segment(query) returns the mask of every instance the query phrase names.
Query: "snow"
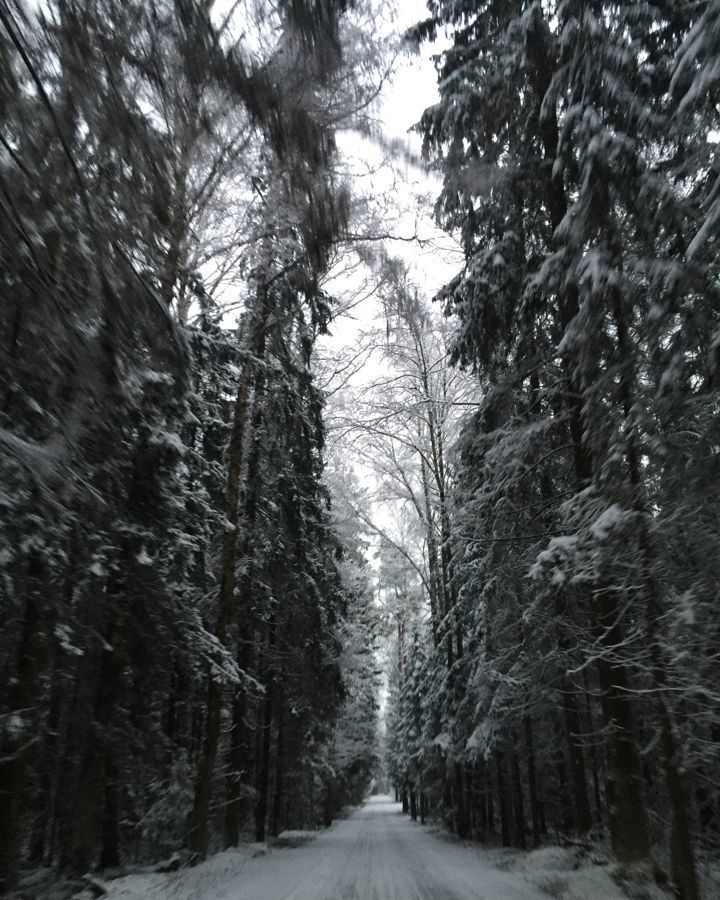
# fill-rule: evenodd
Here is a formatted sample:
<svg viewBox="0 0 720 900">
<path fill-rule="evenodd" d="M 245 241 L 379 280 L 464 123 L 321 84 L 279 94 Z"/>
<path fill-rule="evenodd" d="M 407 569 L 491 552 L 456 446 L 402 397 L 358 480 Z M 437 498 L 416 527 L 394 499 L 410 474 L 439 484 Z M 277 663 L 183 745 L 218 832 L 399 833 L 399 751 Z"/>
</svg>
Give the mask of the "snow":
<svg viewBox="0 0 720 900">
<path fill-rule="evenodd" d="M 539 578 L 549 570 L 553 572 L 551 582 L 555 584 L 563 584 L 566 577 L 561 568 L 562 564 L 572 559 L 577 551 L 579 539 L 577 535 L 561 535 L 551 539 L 546 550 L 540 552 L 528 573 L 530 578 Z"/>
<path fill-rule="evenodd" d="M 295 847 L 300 846 L 316 839 L 318 835 L 318 831 L 296 830 L 286 830 L 279 834 L 275 842 L 276 846 L 291 847 Z"/>
<path fill-rule="evenodd" d="M 161 446 L 167 447 L 176 452 L 179 456 L 183 456 L 187 449 L 178 434 L 161 428 L 154 428 L 150 436 L 150 443 Z"/>
<path fill-rule="evenodd" d="M 26 727 L 26 723 L 22 716 L 17 713 L 11 713 L 3 718 L 2 727 L 5 735 L 15 740 L 20 739 L 24 734 Z"/>
<path fill-rule="evenodd" d="M 149 555 L 144 545 L 140 551 L 135 557 L 137 561 L 140 565 L 147 566 L 153 566 L 153 559 Z"/>
<path fill-rule="evenodd" d="M 73 643 L 73 637 L 72 630 L 67 624 L 56 624 L 54 631 L 55 636 L 59 642 L 62 649 L 69 654 L 76 656 L 84 656 L 84 651 Z"/>
<path fill-rule="evenodd" d="M 646 900 L 668 900 L 668 896 L 655 886 L 649 874 L 642 870 L 634 874 L 632 885 L 627 884 L 616 865 L 609 864 L 606 855 L 596 853 L 589 854 L 582 849 L 551 846 L 528 852 L 513 850 L 487 851 L 491 859 L 495 855 L 497 865 L 507 871 L 521 875 L 547 897 L 553 897 L 557 900 L 627 900 L 630 895 Z M 625 884 L 626 891 L 622 889 L 621 883 Z"/>
<path fill-rule="evenodd" d="M 147 383 L 156 384 L 163 384 L 172 385 L 174 382 L 174 377 L 168 373 L 150 369 L 146 369 L 141 373 L 143 378 Z"/>
<path fill-rule="evenodd" d="M 285 847 L 272 846 L 264 854 L 256 854 L 256 844 L 218 854 L 197 867 L 173 873 L 133 875 L 110 882 L 107 900 L 318 900 L 516 900 L 547 900 L 548 895 L 564 900 L 626 900 L 608 874 L 607 867 L 588 863 L 579 869 L 575 851 L 551 848 L 524 855 L 515 851 L 484 850 L 476 845 L 464 844 L 443 833 L 434 831 L 408 819 L 389 797 L 374 797 L 349 817 L 338 822 L 311 841 Z"/>
<path fill-rule="evenodd" d="M 604 540 L 615 531 L 626 526 L 633 514 L 615 504 L 613 504 L 602 512 L 592 525 L 590 530 L 592 535 L 599 540 Z"/>
<path fill-rule="evenodd" d="M 638 869 L 630 876 L 608 860 L 608 852 L 599 846 L 543 847 L 529 852 L 506 848 L 489 848 L 459 840 L 438 826 L 424 826 L 410 820 L 389 797 L 376 797 L 325 831 L 285 831 L 270 844 L 247 844 L 218 854 L 194 868 L 148 872 L 109 880 L 85 876 L 75 887 L 74 900 L 91 900 L 90 877 L 103 887 L 105 900 L 548 900 L 629 900 L 671 900 L 670 895 L 658 889 L 647 870 Z M 43 900 L 67 899 L 70 882 L 58 883 L 56 870 L 38 869 L 24 874 L 22 896 Z M 720 897 L 720 865 L 716 857 L 705 859 L 698 860 L 704 898 Z"/>
</svg>

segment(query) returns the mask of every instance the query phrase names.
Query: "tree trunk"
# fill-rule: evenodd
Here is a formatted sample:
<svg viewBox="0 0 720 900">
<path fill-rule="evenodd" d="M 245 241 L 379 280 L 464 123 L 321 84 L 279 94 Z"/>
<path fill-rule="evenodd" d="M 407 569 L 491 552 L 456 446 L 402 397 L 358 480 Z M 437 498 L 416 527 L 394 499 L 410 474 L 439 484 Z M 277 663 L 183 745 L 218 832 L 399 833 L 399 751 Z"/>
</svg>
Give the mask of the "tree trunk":
<svg viewBox="0 0 720 900">
<path fill-rule="evenodd" d="M 284 749 L 283 721 L 282 712 L 282 704 L 278 702 L 278 717 L 276 751 L 276 760 L 274 794 L 273 801 L 272 824 L 271 828 L 273 837 L 277 837 L 280 832 L 281 828 L 282 803 L 284 799 L 283 790 L 284 786 L 283 779 Z"/>
<path fill-rule="evenodd" d="M 603 700 L 602 705 L 608 736 L 608 774 L 614 787 L 610 825 L 613 850 L 621 862 L 632 863 L 650 858 L 647 824 L 639 778 L 639 757 L 632 726 L 632 717 L 627 700 L 628 677 L 623 666 L 608 658 L 622 643 L 623 636 L 618 621 L 618 606 L 610 591 L 601 589 L 596 594 L 593 611 L 600 648 L 608 653 L 600 656 L 598 663 Z M 583 489 L 592 481 L 593 461 L 584 438 L 586 427 L 582 403 L 582 385 L 577 382 L 570 357 L 566 355 L 561 362 L 567 384 L 565 402 L 569 415 L 569 426 L 573 446 L 575 474 L 578 488 Z M 546 198 L 553 234 L 557 231 L 567 212 L 567 201 L 562 174 L 555 169 L 559 136 L 557 116 L 551 105 L 542 120 L 543 153 L 547 165 Z M 533 85 L 539 105 L 543 103 L 554 76 L 555 61 L 550 49 L 549 30 L 546 21 L 538 20 L 527 37 L 528 58 L 532 67 Z M 572 284 L 567 286 L 559 301 L 560 323 L 564 335 L 579 312 L 577 289 Z"/>
<path fill-rule="evenodd" d="M 690 830 L 687 794 L 679 766 L 679 747 L 674 731 L 672 715 L 667 698 L 667 679 L 662 647 L 657 632 L 657 624 L 661 616 L 659 588 L 653 566 L 651 539 L 647 523 L 648 511 L 645 496 L 640 460 L 632 431 L 628 429 L 626 451 L 629 475 L 634 492 L 634 507 L 638 514 L 638 544 L 641 555 L 645 596 L 645 616 L 650 648 L 651 671 L 656 693 L 655 701 L 661 737 L 660 744 L 667 788 L 672 808 L 671 847 L 671 864 L 673 881 L 680 900 L 699 900 L 700 894 Z M 636 379 L 627 328 L 620 297 L 614 294 L 614 314 L 617 331 L 618 352 L 626 368 L 621 375 L 620 389 L 626 423 L 631 419 Z"/>
<path fill-rule="evenodd" d="M 253 740 L 246 720 L 249 710 L 248 693 L 241 687 L 237 692 L 233 701 L 233 723 L 229 753 L 227 783 L 227 796 L 224 823 L 224 844 L 226 848 L 239 845 L 240 831 L 246 809 L 246 797 L 250 794 L 251 776 L 251 765 L 253 753 Z M 238 658 L 241 669 L 248 671 L 253 653 L 251 633 L 240 630 Z"/>
<path fill-rule="evenodd" d="M 503 769 L 503 754 L 498 753 L 496 757 L 496 766 L 497 788 L 500 814 L 501 834 L 502 845 L 506 847 L 512 846 L 510 820 L 510 812 L 506 787 Z"/>
<path fill-rule="evenodd" d="M 27 594 L 19 639 L 14 683 L 8 689 L 4 704 L 10 717 L 17 718 L 17 728 L 4 727 L 0 739 L 0 894 L 13 888 L 17 878 L 20 848 L 23 834 L 23 805 L 29 765 L 35 742 L 35 729 L 29 720 L 36 706 L 37 678 L 41 658 L 40 604 L 36 598 L 42 588 L 43 572 L 39 560 L 30 558 L 26 578 Z"/>
<path fill-rule="evenodd" d="M 522 849 L 526 849 L 526 828 L 523 789 L 518 757 L 516 749 L 513 749 L 511 753 L 512 771 L 512 780 L 514 807 L 514 837 L 515 845 Z"/>
<path fill-rule="evenodd" d="M 22 796 L 25 783 L 26 771 L 23 749 L 12 745 L 9 740 L 0 747 L 4 757 L 0 767 L 0 895 L 14 888 L 17 880 L 22 817 Z"/>
<path fill-rule="evenodd" d="M 492 780 L 488 771 L 485 779 L 486 787 L 485 797 L 486 811 L 487 832 L 488 836 L 493 836 L 496 834 L 495 819 L 495 807 L 492 786 Z"/>
<path fill-rule="evenodd" d="M 598 660 L 598 667 L 603 715 L 609 733 L 606 746 L 610 832 L 613 851 L 620 862 L 630 864 L 647 860 L 650 854 L 639 760 L 633 729 L 632 713 L 628 701 L 628 685 L 626 672 L 622 665 L 601 656 Z M 616 648 L 618 637 L 614 632 L 617 627 L 618 608 L 614 599 L 607 599 L 610 591 L 599 592 L 598 603 L 599 608 L 598 627 L 600 644 L 610 648 Z"/>
<path fill-rule="evenodd" d="M 470 839 L 474 836 L 475 820 L 475 810 L 474 797 L 475 793 L 474 786 L 474 768 L 471 764 L 467 764 L 463 767 L 464 771 L 465 795 L 465 807 L 467 819 L 467 832 Z"/>
<path fill-rule="evenodd" d="M 559 744 L 555 765 L 560 788 L 559 797 L 561 808 L 561 824 L 563 832 L 567 834 L 571 832 L 573 824 L 572 793 L 567 789 L 567 777 L 565 756 Z M 557 829 L 557 820 L 554 823 Z"/>
<path fill-rule="evenodd" d="M 102 821 L 102 838 L 100 858 L 100 867 L 104 869 L 117 868 L 120 863 L 120 848 L 119 825 L 120 817 L 118 799 L 118 773 L 112 750 L 106 752 L 104 771 L 104 803 Z"/>
<path fill-rule="evenodd" d="M 250 793 L 250 769 L 253 747 L 253 742 L 246 719 L 249 709 L 247 690 L 244 685 L 240 685 L 233 700 L 233 726 L 230 749 L 224 829 L 225 847 L 238 846 L 243 809 L 243 798 Z M 252 420 L 252 444 L 247 467 L 247 491 L 244 499 L 247 534 L 244 549 L 246 556 L 250 554 L 260 488 L 259 479 L 260 441 L 258 437 L 262 420 L 262 400 L 264 395 L 265 381 L 261 373 L 257 375 Z M 254 650 L 250 593 L 252 589 L 253 574 L 251 565 L 243 578 L 240 595 L 244 603 L 238 628 L 236 659 L 241 672 L 249 672 L 253 664 Z"/>
<path fill-rule="evenodd" d="M 465 794 L 463 772 L 463 768 L 461 762 L 454 762 L 454 796 L 455 818 L 455 830 L 457 835 L 462 839 L 466 839 L 469 837 L 468 828 L 468 818 L 465 800 Z"/>
<path fill-rule="evenodd" d="M 171 308 L 183 253 L 183 243 L 186 237 L 188 228 L 186 207 L 189 147 L 185 142 L 182 147 L 179 168 L 176 174 L 174 189 L 169 211 L 168 249 L 163 262 L 160 281 L 160 296 L 169 310 Z M 189 302 L 178 307 L 178 320 L 181 325 L 186 325 Z"/>
<path fill-rule="evenodd" d="M 574 686 L 570 683 L 569 679 L 564 678 L 562 692 L 563 712 L 573 794 L 573 803 L 576 831 L 580 836 L 590 831 L 592 823 L 587 785 L 586 770 L 583 749 L 580 737 L 581 729 Z"/>
<path fill-rule="evenodd" d="M 241 372 L 234 410 L 233 424 L 228 453 L 228 472 L 226 492 L 225 514 L 228 524 L 224 532 L 221 567 L 221 578 L 215 634 L 221 643 L 225 643 L 234 614 L 237 550 L 241 472 L 245 454 L 245 441 L 253 374 L 252 366 L 246 365 Z M 208 851 L 209 836 L 208 821 L 212 791 L 212 782 L 217 752 L 223 701 L 223 685 L 211 676 L 208 681 L 206 733 L 196 782 L 189 841 L 190 851 L 204 859 Z M 250 350 L 258 360 L 264 359 L 265 343 L 265 317 L 267 286 L 264 280 L 258 287 L 250 325 Z"/>
<path fill-rule="evenodd" d="M 434 518 L 430 502 L 427 465 L 423 456 L 421 462 L 421 475 L 423 490 L 425 510 L 426 526 L 427 553 L 430 589 L 430 608 L 432 633 L 435 646 L 439 646 L 440 610 L 442 606 L 437 544 L 434 523 Z"/>
<path fill-rule="evenodd" d="M 600 778 L 597 742 L 593 740 L 590 746 L 590 752 L 592 773 L 593 789 L 593 795 L 595 806 L 596 823 L 601 823 L 603 819 L 603 807 L 600 788 Z M 591 703 L 591 697 L 588 684 L 587 673 L 585 669 L 583 673 L 585 702 L 587 721 L 587 733 L 591 735 L 595 734 L 594 718 Z"/>
<path fill-rule="evenodd" d="M 487 806 L 487 770 L 486 763 L 481 761 L 478 763 L 479 771 L 479 776 L 475 778 L 477 814 L 478 838 L 482 843 L 488 838 L 490 831 Z"/>
<path fill-rule="evenodd" d="M 270 755 L 274 697 L 274 689 L 271 653 L 274 645 L 275 631 L 275 618 L 271 618 L 268 627 L 266 674 L 264 681 L 265 687 L 265 696 L 263 704 L 263 717 L 259 775 L 258 784 L 258 798 L 255 813 L 255 838 L 257 842 L 265 841 L 268 809 L 270 774 Z"/>
<path fill-rule="evenodd" d="M 191 815 L 190 838 L 189 846 L 192 853 L 203 859 L 207 856 L 209 845 L 209 814 L 212 792 L 212 782 L 220 732 L 223 686 L 211 677 L 208 682 L 206 710 L 205 736 L 196 780 L 193 809 Z"/>
<path fill-rule="evenodd" d="M 540 843 L 540 816 L 537 789 L 537 781 L 533 730 L 530 715 L 525 715 L 524 720 L 525 739 L 527 754 L 527 763 L 528 781 L 532 826 L 532 837 L 533 847 L 538 847 Z"/>
</svg>

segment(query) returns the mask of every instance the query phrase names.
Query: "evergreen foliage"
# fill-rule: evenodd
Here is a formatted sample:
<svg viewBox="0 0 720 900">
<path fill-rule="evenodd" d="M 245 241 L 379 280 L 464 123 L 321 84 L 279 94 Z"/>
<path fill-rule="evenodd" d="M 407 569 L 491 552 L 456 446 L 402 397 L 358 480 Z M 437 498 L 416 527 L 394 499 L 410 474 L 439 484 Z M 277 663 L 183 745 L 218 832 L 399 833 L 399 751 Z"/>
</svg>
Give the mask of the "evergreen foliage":
<svg viewBox="0 0 720 900">
<path fill-rule="evenodd" d="M 345 548 L 335 535 L 323 469 L 323 397 L 312 375 L 315 340 L 327 328 L 332 300 L 318 287 L 348 209 L 346 191 L 333 175 L 334 128 L 320 98 L 344 69 L 341 22 L 346 3 L 289 3 L 263 12 L 252 51 L 233 37 L 231 20 L 216 21 L 205 2 L 61 2 L 33 10 L 12 2 L 0 5 L 0 203 L 0 372 L 0 558 L 2 637 L 0 660 L 0 891 L 11 889 L 23 864 L 58 866 L 70 873 L 156 860 L 189 846 L 197 854 L 255 833 L 328 823 L 348 796 L 362 795 L 374 773 L 374 683 L 355 645 L 372 646 L 369 595 L 340 572 Z M 237 331 L 224 325 L 216 294 L 230 283 L 243 314 Z M 214 754 L 206 750 L 213 718 L 208 696 L 217 697 Z M 346 698 L 355 692 L 365 705 L 349 720 Z M 232 585 L 222 566 L 232 545 Z M 222 611 L 223 588 L 232 608 Z"/>
<path fill-rule="evenodd" d="M 714 556 L 701 560 L 718 529 L 716 496 L 696 493 L 694 473 L 716 478 L 718 259 L 713 236 L 716 210 L 716 3 L 497 2 L 429 3 L 430 17 L 412 30 L 412 41 L 432 40 L 444 28 L 452 40 L 438 60 L 440 102 L 426 111 L 419 126 L 427 155 L 443 176 L 436 219 L 462 241 L 465 265 L 439 298 L 457 326 L 451 359 L 474 372 L 483 395 L 477 410 L 463 420 L 452 487 L 452 579 L 462 645 L 440 685 L 429 633 L 424 634 L 419 681 L 404 680 L 393 692 L 391 753 L 396 783 L 416 791 L 413 704 L 420 703 L 425 715 L 422 783 L 457 830 L 523 847 L 555 828 L 567 836 L 607 833 L 617 858 L 628 868 L 661 859 L 679 898 L 699 897 L 695 853 L 717 839 L 717 796 L 705 775 L 717 762 L 716 711 L 700 698 L 717 695 L 712 592 Z M 407 639 L 401 648 L 406 673 L 417 652 Z"/>
</svg>

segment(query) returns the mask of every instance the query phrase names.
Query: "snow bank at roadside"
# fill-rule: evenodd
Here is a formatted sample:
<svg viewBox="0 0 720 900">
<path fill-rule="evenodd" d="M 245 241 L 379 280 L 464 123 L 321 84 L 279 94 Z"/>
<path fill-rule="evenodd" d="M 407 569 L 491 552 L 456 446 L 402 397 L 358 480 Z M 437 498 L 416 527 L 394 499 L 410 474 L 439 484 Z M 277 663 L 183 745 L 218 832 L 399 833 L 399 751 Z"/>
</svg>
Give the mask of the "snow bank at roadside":
<svg viewBox="0 0 720 900">
<path fill-rule="evenodd" d="M 300 830 L 287 830 L 282 832 L 274 839 L 273 844 L 280 847 L 297 847 L 302 846 L 317 839 L 318 831 Z"/>
<path fill-rule="evenodd" d="M 174 900 L 195 900 L 208 896 L 216 900 L 232 900 L 237 892 L 237 882 L 243 871 L 254 859 L 269 853 L 267 844 L 250 844 L 216 854 L 200 865 L 170 873 L 149 873 L 130 875 L 106 882 L 107 892 L 103 897 L 107 900 L 165 900 L 170 897 Z"/>
<path fill-rule="evenodd" d="M 621 875 L 619 867 L 609 860 L 609 854 L 596 846 L 589 850 L 551 846 L 527 852 L 505 849 L 487 850 L 489 861 L 500 869 L 522 875 L 529 883 L 554 900 L 649 900 L 667 900 L 673 893 L 659 888 L 649 872 L 638 872 L 632 882 Z M 706 898 L 720 897 L 720 866 L 701 862 L 698 870 L 702 881 L 702 895 Z"/>
<path fill-rule="evenodd" d="M 198 866 L 174 871 L 135 873 L 111 880 L 88 878 L 82 888 L 54 881 L 58 874 L 48 870 L 37 870 L 34 879 L 26 878 L 25 889 L 14 896 L 23 900 L 89 900 L 99 897 L 103 900 L 236 900 L 240 897 L 261 900 L 265 897 L 295 897 L 298 883 L 317 886 L 319 893 L 296 895 L 316 898 L 330 896 L 320 883 L 315 885 L 314 874 L 322 860 L 336 857 L 337 846 L 325 847 L 328 837 L 338 832 L 287 831 L 271 844 L 249 844 L 217 854 Z M 437 841 L 437 851 L 449 843 L 447 858 L 441 852 L 432 872 L 442 884 L 444 868 L 450 874 L 464 869 L 467 861 L 468 883 L 496 885 L 491 892 L 482 894 L 495 900 L 527 894 L 514 888 L 506 893 L 503 880 L 492 874 L 493 869 L 515 876 L 514 881 L 519 888 L 523 880 L 532 890 L 532 896 L 569 900 L 669 900 L 670 894 L 661 892 L 647 875 L 632 884 L 617 884 L 617 868 L 600 849 L 546 847 L 528 852 L 516 850 L 483 847 L 475 843 L 462 842 L 440 830 L 432 836 L 430 850 Z M 702 861 L 700 867 L 703 878 L 703 897 L 707 900 L 720 896 L 720 866 Z M 401 868 L 409 862 L 400 855 L 398 864 Z M 387 895 L 406 900 L 403 893 L 391 893 Z M 434 832 L 418 827 L 418 834 Z M 477 881 L 478 862 L 482 881 Z M 446 896 L 463 896 L 457 891 Z"/>
<path fill-rule="evenodd" d="M 508 866 L 508 870 L 523 874 L 526 879 L 545 894 L 557 900 L 627 900 L 627 896 L 613 879 L 612 870 L 606 858 L 599 854 L 581 854 L 574 848 L 546 847 L 516 856 Z"/>
<path fill-rule="evenodd" d="M 198 900 L 205 897 L 214 900 L 235 900 L 239 882 L 250 868 L 260 865 L 270 870 L 273 866 L 273 848 L 301 847 L 316 839 L 318 833 L 313 831 L 288 830 L 282 833 L 269 844 L 248 844 L 216 854 L 197 866 L 166 873 L 156 872 L 130 875 L 106 882 L 107 893 L 102 900 Z"/>
<path fill-rule="evenodd" d="M 605 857 L 598 853 L 582 854 L 575 849 L 550 846 L 527 852 L 507 849 L 486 849 L 488 862 L 502 870 L 520 875 L 545 895 L 556 900 L 628 900 L 628 894 L 623 892 L 612 876 L 612 868 Z M 649 893 L 646 900 L 668 900 L 667 896 L 659 893 Z"/>
</svg>

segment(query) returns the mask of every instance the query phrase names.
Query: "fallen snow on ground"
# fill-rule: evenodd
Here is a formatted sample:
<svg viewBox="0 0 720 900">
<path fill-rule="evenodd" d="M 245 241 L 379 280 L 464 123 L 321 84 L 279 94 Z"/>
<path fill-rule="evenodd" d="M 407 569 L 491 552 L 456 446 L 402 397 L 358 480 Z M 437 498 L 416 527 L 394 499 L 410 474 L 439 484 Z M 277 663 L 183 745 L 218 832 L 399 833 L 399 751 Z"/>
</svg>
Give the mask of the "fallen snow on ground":
<svg viewBox="0 0 720 900">
<path fill-rule="evenodd" d="M 582 853 L 578 849 L 550 847 L 528 852 L 480 848 L 409 820 L 389 798 L 372 798 L 366 805 L 324 832 L 285 832 L 274 846 L 252 845 L 220 853 L 197 867 L 166 874 L 151 873 L 127 876 L 108 883 L 107 900 L 548 900 L 628 900 L 628 895 L 642 900 L 668 900 L 668 896 L 649 886 L 648 878 L 622 889 L 613 877 L 614 869 L 599 853 Z"/>
<path fill-rule="evenodd" d="M 372 798 L 366 805 L 308 842 L 302 833 L 301 846 L 273 847 L 262 855 L 253 854 L 253 847 L 227 851 L 192 869 L 163 874 L 132 875 L 109 882 L 107 900 L 546 900 L 540 890 L 529 883 L 521 874 L 502 872 L 485 859 L 477 850 L 435 837 L 427 829 L 403 816 L 400 806 L 387 798 Z M 291 844 L 301 835 L 290 833 Z"/>
<path fill-rule="evenodd" d="M 495 864 L 504 870 L 520 874 L 544 894 L 557 900 L 628 900 L 628 896 L 653 900 L 667 900 L 668 895 L 657 889 L 648 873 L 638 873 L 638 880 L 632 885 L 625 882 L 625 891 L 620 887 L 621 878 L 615 866 L 608 863 L 607 855 L 597 851 L 589 853 L 573 848 L 546 847 L 528 852 L 505 850 L 485 851 L 489 859 L 495 858 Z"/>
<path fill-rule="evenodd" d="M 316 839 L 318 835 L 318 831 L 298 830 L 287 830 L 280 833 L 274 842 L 274 846 L 287 847 L 298 847 Z"/>
<path fill-rule="evenodd" d="M 248 866 L 260 862 L 270 875 L 274 862 L 269 858 L 270 850 L 267 844 L 251 844 L 216 854 L 200 865 L 170 873 L 146 873 L 126 876 L 107 883 L 108 892 L 107 897 L 113 900 L 180 900 L 222 900 L 236 897 L 238 884 Z"/>
</svg>

